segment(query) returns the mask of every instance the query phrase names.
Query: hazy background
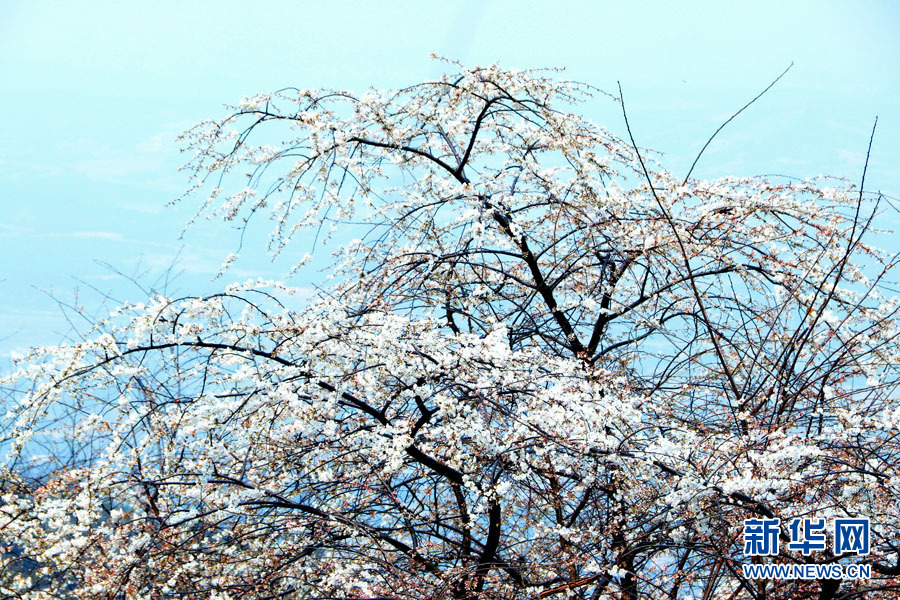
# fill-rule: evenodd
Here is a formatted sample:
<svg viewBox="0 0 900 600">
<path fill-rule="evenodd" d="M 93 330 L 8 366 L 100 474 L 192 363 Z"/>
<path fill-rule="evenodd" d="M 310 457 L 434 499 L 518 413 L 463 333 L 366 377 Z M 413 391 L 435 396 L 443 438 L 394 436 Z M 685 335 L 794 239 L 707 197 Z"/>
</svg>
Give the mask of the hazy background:
<svg viewBox="0 0 900 600">
<path fill-rule="evenodd" d="M 237 233 L 213 222 L 178 237 L 193 205 L 164 206 L 182 193 L 186 179 L 174 137 L 198 120 L 224 115 L 223 103 L 236 104 L 244 95 L 286 87 L 397 87 L 433 77 L 442 67 L 428 58 L 431 51 L 472 65 L 496 62 L 513 67 L 566 66 L 566 77 L 588 82 L 612 93 L 621 80 L 637 142 L 665 152 L 664 164 L 681 175 L 715 128 L 793 62 L 795 66 L 778 85 L 721 133 L 693 173 L 700 177 L 769 173 L 808 177 L 824 172 L 859 180 L 873 118 L 880 115 L 866 187 L 900 197 L 900 2 L 506 2 L 179 2 L 129 3 L 125 2 L 0 1 L 0 343 L 0 367 L 14 349 L 62 340 L 71 327 L 51 296 L 93 309 L 105 293 L 118 300 L 141 300 L 142 292 L 102 263 L 152 284 L 174 264 L 170 293 L 206 293 L 232 279 L 279 278 L 285 269 L 251 244 L 223 281 L 210 281 L 227 253 L 237 247 Z M 618 107 L 600 98 L 584 110 L 614 133 L 625 134 Z M 306 270 L 293 285 L 313 286 L 323 274 Z M 310 249 L 297 244 L 287 252 L 292 259 Z"/>
</svg>

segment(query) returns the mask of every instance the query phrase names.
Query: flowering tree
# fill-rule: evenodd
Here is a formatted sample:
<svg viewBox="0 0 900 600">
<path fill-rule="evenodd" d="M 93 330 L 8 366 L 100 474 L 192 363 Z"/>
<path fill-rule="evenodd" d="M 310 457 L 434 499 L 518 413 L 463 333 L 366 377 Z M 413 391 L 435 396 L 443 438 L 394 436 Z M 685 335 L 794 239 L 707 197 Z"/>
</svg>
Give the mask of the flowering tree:
<svg viewBox="0 0 900 600">
<path fill-rule="evenodd" d="M 398 91 L 351 92 L 292 89 L 245 99 L 226 118 L 201 124 L 184 135 L 199 213 L 243 224 L 267 214 L 274 222 L 269 243 L 274 253 L 291 252 L 297 235 L 327 238 L 337 229 L 361 234 L 335 254 L 333 285 L 301 307 L 282 283 L 237 283 L 208 298 L 154 298 L 115 310 L 78 343 L 34 349 L 6 379 L 6 448 L 0 535 L 11 580 L 2 583 L 6 596 L 26 598 L 361 598 L 376 599 L 663 598 L 894 598 L 900 589 L 900 410 L 895 407 L 898 302 L 889 289 L 898 259 L 868 243 L 878 203 L 841 180 L 779 181 L 763 178 L 677 179 L 630 139 L 620 139 L 572 112 L 593 90 L 544 73 L 492 67 L 468 69 Z M 871 518 L 871 555 L 802 554 L 781 543 L 781 562 L 870 565 L 871 579 L 777 582 L 746 579 L 742 573 L 745 518 Z"/>
</svg>

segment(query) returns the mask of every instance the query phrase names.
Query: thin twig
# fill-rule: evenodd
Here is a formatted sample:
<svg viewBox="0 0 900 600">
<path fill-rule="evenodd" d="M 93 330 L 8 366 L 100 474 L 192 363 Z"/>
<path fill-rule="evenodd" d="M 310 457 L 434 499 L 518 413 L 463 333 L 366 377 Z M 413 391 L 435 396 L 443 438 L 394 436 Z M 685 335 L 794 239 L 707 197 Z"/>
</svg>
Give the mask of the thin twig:
<svg viewBox="0 0 900 600">
<path fill-rule="evenodd" d="M 794 66 L 793 61 L 787 68 L 760 93 L 736 112 L 719 127 L 706 142 L 696 157 L 682 183 L 682 185 L 686 184 L 692 173 L 697 163 L 705 150 L 720 131 L 729 123 L 747 108 L 754 103 L 770 89 Z"/>
<path fill-rule="evenodd" d="M 668 210 L 659 196 L 633 136 L 627 116 L 621 84 L 618 83 L 620 100 L 627 131 L 642 170 L 651 192 L 662 214 L 672 231 L 682 256 L 691 290 L 700 311 L 702 320 L 705 325 L 716 355 L 737 402 L 741 401 L 741 393 L 727 362 L 709 318 L 701 295 L 697 287 L 694 274 L 690 264 L 690 258 L 679 233 L 676 225 Z"/>
</svg>

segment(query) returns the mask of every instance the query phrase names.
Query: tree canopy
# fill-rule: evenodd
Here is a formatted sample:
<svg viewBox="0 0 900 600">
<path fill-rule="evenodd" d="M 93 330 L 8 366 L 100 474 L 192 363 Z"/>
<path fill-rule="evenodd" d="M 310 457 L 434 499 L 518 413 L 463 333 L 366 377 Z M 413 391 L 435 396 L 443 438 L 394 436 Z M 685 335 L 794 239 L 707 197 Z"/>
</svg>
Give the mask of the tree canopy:
<svg viewBox="0 0 900 600">
<path fill-rule="evenodd" d="M 303 302 L 282 282 L 238 282 L 209 297 L 154 297 L 118 308 L 75 343 L 33 349 L 3 381 L 6 452 L 0 513 L 0 541 L 11 580 L 0 583 L 7 597 L 108 599 L 345 598 L 391 599 L 660 598 L 894 598 L 900 588 L 900 411 L 897 407 L 897 256 L 877 249 L 870 239 L 882 204 L 859 186 L 831 178 L 802 181 L 775 177 L 681 178 L 666 170 L 655 153 L 578 115 L 588 99 L 623 100 L 549 72 L 449 65 L 456 72 L 400 90 L 285 90 L 246 98 L 225 117 L 202 123 L 183 135 L 197 217 L 219 217 L 243 227 L 253 219 L 272 219 L 270 250 L 287 256 L 330 237 L 339 242 L 329 285 Z M 751 581 L 742 575 L 744 519 L 871 518 L 872 552 L 867 557 L 780 549 L 782 563 L 870 564 L 870 580 Z"/>
</svg>

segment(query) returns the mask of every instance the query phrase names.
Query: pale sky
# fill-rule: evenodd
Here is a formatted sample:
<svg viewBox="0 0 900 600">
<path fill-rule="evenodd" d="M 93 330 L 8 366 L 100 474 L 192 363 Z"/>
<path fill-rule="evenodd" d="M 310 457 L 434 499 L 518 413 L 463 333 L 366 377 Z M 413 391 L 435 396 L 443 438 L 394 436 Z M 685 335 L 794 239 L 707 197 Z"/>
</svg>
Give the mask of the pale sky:
<svg viewBox="0 0 900 600">
<path fill-rule="evenodd" d="M 682 175 L 714 129 L 793 62 L 795 66 L 779 84 L 720 134 L 693 174 L 700 177 L 776 173 L 805 177 L 826 173 L 859 180 L 873 119 L 880 116 L 866 187 L 900 197 L 900 2 L 527 2 L 523 1 L 447 2 L 148 2 L 0 1 L 0 211 L 0 253 L 0 357 L 29 345 L 59 342 L 70 328 L 48 292 L 92 310 L 100 304 L 96 289 L 119 300 L 140 300 L 142 293 L 98 262 L 127 273 L 146 268 L 145 283 L 152 284 L 174 262 L 180 275 L 169 291 L 184 294 L 212 292 L 229 281 L 210 281 L 225 256 L 237 247 L 237 233 L 216 222 L 178 237 L 192 206 L 166 207 L 186 186 L 175 136 L 198 120 L 223 115 L 223 103 L 236 104 L 243 96 L 289 86 L 355 88 L 404 86 L 434 76 L 441 67 L 428 58 L 431 51 L 472 65 L 498 62 L 509 67 L 566 67 L 565 77 L 590 83 L 612 93 L 621 81 L 638 143 L 664 151 L 663 165 Z M 280 278 L 285 263 L 271 264 L 257 245 L 248 245 L 228 278 Z M 601 99 L 584 110 L 612 132 L 625 135 L 618 107 Z M 293 285 L 311 285 L 322 275 L 309 271 Z M 297 246 L 291 259 L 309 250 Z"/>
</svg>

